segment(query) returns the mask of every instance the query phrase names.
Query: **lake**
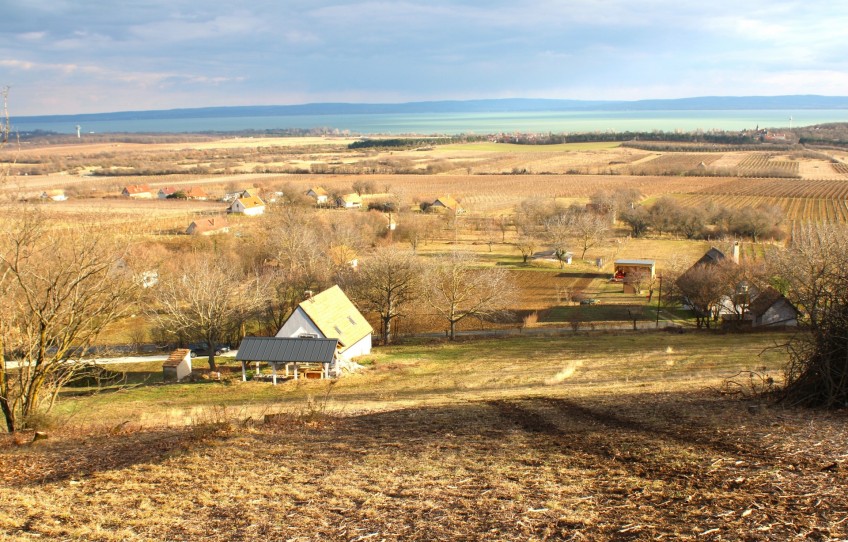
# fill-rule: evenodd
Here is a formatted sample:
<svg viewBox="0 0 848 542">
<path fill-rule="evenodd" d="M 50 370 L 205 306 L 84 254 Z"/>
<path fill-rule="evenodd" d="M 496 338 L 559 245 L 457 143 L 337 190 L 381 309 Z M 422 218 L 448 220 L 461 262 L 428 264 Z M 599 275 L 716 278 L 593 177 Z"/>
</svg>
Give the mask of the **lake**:
<svg viewBox="0 0 848 542">
<path fill-rule="evenodd" d="M 167 119 L 140 119 L 80 122 L 83 133 L 166 133 L 284 129 L 289 128 L 331 128 L 354 134 L 450 134 L 470 133 L 485 134 L 503 132 L 547 133 L 610 131 L 650 131 L 741 130 L 745 129 L 787 127 L 792 116 L 792 127 L 835 122 L 848 122 L 848 110 L 671 110 L 637 111 L 575 111 L 492 113 L 450 113 L 307 115 Z M 18 123 L 11 118 L 12 129 L 18 131 L 42 130 L 63 133 L 75 133 L 77 122 L 34 122 L 29 120 Z"/>
</svg>

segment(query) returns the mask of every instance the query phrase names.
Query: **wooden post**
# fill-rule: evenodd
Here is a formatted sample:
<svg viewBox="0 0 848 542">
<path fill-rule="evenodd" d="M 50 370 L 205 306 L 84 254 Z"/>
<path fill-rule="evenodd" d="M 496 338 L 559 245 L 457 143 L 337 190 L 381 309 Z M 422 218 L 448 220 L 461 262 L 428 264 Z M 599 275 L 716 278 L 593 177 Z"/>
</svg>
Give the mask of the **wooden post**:
<svg viewBox="0 0 848 542">
<path fill-rule="evenodd" d="M 272 379 L 273 385 L 277 386 L 277 365 L 276 363 L 272 363 Z"/>
<path fill-rule="evenodd" d="M 242 377 L 242 381 L 245 382 L 246 382 L 246 363 L 245 361 L 241 361 Z"/>
<path fill-rule="evenodd" d="M 285 375 L 287 379 L 290 376 L 289 371 L 290 363 L 286 363 L 285 366 Z"/>
<path fill-rule="evenodd" d="M 294 380 L 298 380 L 298 364 L 296 363 L 294 363 Z"/>
</svg>

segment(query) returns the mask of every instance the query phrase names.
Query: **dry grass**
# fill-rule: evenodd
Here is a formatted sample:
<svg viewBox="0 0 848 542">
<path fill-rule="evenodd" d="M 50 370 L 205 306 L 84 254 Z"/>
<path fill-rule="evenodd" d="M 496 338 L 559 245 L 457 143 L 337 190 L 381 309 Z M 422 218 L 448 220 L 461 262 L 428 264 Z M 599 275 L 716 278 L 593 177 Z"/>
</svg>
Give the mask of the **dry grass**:
<svg viewBox="0 0 848 542">
<path fill-rule="evenodd" d="M 784 540 L 794 538 L 831 541 L 848 535 L 844 443 L 848 438 L 844 415 L 780 409 L 717 393 L 720 380 L 752 365 L 751 358 L 775 336 L 606 336 L 397 347 L 379 354 L 369 372 L 338 384 L 328 410 L 288 407 L 291 415 L 266 424 L 236 423 L 222 414 L 184 428 L 118 426 L 112 431 L 58 435 L 29 447 L 0 449 L 4 485 L 0 489 L 0 533 L 8 539 L 131 540 L 555 540 Z M 186 387 L 168 386 L 172 400 L 186 395 Z M 770 356 L 755 363 L 773 367 L 780 359 Z M 304 389 L 288 389 L 302 404 Z M 118 396 L 99 409 L 128 401 Z M 164 407 L 150 400 L 144 408 L 155 411 Z M 321 393 L 324 384 L 310 383 L 312 393 Z M 271 387 L 251 383 L 231 389 Z M 366 408 L 341 411 L 353 402 Z"/>
</svg>

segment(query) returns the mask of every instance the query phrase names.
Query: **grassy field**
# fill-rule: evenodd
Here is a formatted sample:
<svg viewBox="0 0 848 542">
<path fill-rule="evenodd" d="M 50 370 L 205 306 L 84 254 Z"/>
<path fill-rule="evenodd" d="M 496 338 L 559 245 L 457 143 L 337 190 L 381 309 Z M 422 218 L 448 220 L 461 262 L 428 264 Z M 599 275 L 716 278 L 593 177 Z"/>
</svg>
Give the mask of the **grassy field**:
<svg viewBox="0 0 848 542">
<path fill-rule="evenodd" d="M 848 486 L 844 473 L 845 415 L 771 407 L 743 395 L 756 383 L 742 369 L 778 377 L 784 354 L 768 348 L 785 339 L 784 335 L 621 334 L 398 345 L 369 355 L 367 370 L 331 385 L 317 380 L 273 386 L 265 383 L 154 385 L 88 397 L 64 398 L 59 407 L 67 423 L 44 441 L 18 447 L 8 437 L 0 450 L 0 536 L 6 539 L 121 540 L 657 540 L 836 540 L 848 536 Z M 158 372 L 157 366 L 136 367 L 135 379 Z M 283 414 L 262 423 L 265 414 Z"/>
</svg>

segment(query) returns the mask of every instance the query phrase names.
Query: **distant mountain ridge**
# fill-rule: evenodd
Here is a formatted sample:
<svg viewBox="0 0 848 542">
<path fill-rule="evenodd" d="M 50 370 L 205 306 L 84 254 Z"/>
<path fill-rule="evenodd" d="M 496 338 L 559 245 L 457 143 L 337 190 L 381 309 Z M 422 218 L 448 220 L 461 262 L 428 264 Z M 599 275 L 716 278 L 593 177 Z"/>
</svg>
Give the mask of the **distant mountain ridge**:
<svg viewBox="0 0 848 542">
<path fill-rule="evenodd" d="M 430 101 L 387 104 L 339 103 L 316 103 L 291 105 L 209 107 L 162 110 L 130 111 L 88 114 L 31 116 L 17 117 L 19 121 L 38 122 L 67 122 L 241 117 L 295 116 L 306 115 L 456 113 L 490 113 L 576 111 L 632 111 L 671 110 L 759 110 L 848 109 L 848 96 L 794 95 L 779 96 L 746 96 L 740 97 L 714 96 L 673 99 L 657 99 L 630 101 L 601 101 L 515 98 L 456 101 Z"/>
</svg>

